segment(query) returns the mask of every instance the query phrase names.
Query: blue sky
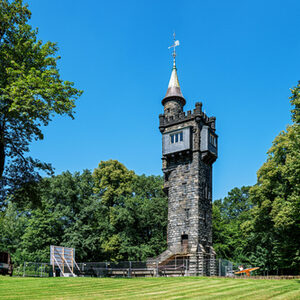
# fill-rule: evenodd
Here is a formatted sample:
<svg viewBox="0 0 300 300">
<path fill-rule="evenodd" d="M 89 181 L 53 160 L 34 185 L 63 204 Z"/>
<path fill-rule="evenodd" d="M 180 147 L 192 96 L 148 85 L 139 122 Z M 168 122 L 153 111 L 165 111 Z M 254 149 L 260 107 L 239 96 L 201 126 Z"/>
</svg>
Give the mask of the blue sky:
<svg viewBox="0 0 300 300">
<path fill-rule="evenodd" d="M 182 91 L 187 101 L 186 110 L 193 109 L 195 102 L 202 101 L 205 112 L 210 116 L 216 116 L 217 133 L 219 137 L 219 157 L 213 169 L 213 198 L 217 199 L 225 196 L 230 189 L 244 185 L 253 185 L 256 181 L 256 173 L 267 157 L 266 153 L 276 135 L 290 123 L 289 89 L 297 84 L 300 69 L 299 54 L 300 2 L 287 0 L 257 1 L 159 1 L 27 0 L 32 13 L 31 25 L 39 28 L 39 38 L 45 42 L 49 40 L 57 42 L 62 60 L 58 63 L 63 80 L 74 81 L 77 88 L 83 89 L 84 93 L 77 103 L 75 120 L 65 117 L 56 117 L 44 131 L 45 139 L 31 144 L 31 155 L 52 163 L 58 174 L 65 170 L 76 171 L 95 168 L 101 160 L 117 159 L 138 174 L 161 174 L 161 135 L 158 129 L 158 115 L 163 112 L 161 101 L 165 94 L 172 68 L 172 58 L 168 46 L 172 44 L 172 36 L 174 29 L 181 45 L 177 49 L 177 68 Z"/>
</svg>

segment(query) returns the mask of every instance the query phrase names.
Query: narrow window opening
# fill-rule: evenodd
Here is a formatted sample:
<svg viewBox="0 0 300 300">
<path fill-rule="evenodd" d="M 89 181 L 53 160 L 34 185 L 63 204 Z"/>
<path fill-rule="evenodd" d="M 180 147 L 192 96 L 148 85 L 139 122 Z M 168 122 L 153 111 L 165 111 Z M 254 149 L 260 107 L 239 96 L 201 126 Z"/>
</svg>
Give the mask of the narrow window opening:
<svg viewBox="0 0 300 300">
<path fill-rule="evenodd" d="M 187 216 L 185 216 L 188 221 L 189 217 L 189 209 L 185 209 L 185 215 Z"/>
<path fill-rule="evenodd" d="M 169 173 L 165 173 L 164 176 L 165 174 L 165 181 L 169 181 Z"/>
<path fill-rule="evenodd" d="M 211 144 L 215 147 L 216 147 L 216 137 L 214 135 L 210 134 L 209 136 L 209 140 Z"/>
<path fill-rule="evenodd" d="M 179 133 L 180 137 L 180 141 L 183 141 L 183 132 L 181 132 Z"/>
<path fill-rule="evenodd" d="M 174 143 L 174 135 L 171 135 L 171 143 Z"/>
<path fill-rule="evenodd" d="M 183 190 L 183 194 L 186 194 L 187 192 L 187 185 L 185 181 L 184 183 L 182 183 Z"/>
</svg>

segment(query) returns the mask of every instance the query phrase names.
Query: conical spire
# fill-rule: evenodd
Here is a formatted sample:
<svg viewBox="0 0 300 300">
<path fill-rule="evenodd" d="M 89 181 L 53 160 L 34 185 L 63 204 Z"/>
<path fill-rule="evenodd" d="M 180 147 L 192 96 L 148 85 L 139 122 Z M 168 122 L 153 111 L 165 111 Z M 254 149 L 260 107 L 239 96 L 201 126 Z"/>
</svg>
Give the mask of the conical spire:
<svg viewBox="0 0 300 300">
<path fill-rule="evenodd" d="M 172 97 L 178 97 L 183 98 L 183 97 L 180 86 L 178 78 L 176 66 L 174 66 L 172 70 L 172 71 L 168 87 L 167 92 L 165 96 L 165 98 Z"/>
<path fill-rule="evenodd" d="M 170 47 L 169 48 L 173 47 L 174 48 L 172 56 L 173 56 L 173 66 L 171 75 L 167 91 L 165 96 L 162 102 L 163 106 L 165 104 L 167 100 L 170 100 L 170 98 L 179 98 L 183 103 L 184 106 L 186 102 L 182 94 L 178 78 L 176 64 L 176 54 L 175 47 L 178 46 L 179 46 L 179 41 L 176 41 L 175 38 L 175 33 L 174 35 L 174 44 Z"/>
</svg>

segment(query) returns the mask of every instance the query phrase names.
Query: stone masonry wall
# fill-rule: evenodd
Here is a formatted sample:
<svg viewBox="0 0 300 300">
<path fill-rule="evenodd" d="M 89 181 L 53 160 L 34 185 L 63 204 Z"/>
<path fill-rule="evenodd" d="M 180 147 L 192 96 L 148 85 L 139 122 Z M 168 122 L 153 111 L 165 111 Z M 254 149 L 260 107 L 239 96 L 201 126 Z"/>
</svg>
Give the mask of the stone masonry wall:
<svg viewBox="0 0 300 300">
<path fill-rule="evenodd" d="M 168 197 L 168 248 L 173 254 L 184 253 L 189 253 L 193 254 L 190 260 L 190 271 L 195 275 L 203 275 L 213 268 L 208 262 L 204 263 L 204 258 L 206 259 L 213 256 L 212 239 L 212 163 L 216 158 L 212 157 L 210 164 L 203 161 L 200 149 L 200 143 L 201 129 L 203 125 L 209 125 L 213 133 L 215 129 L 215 118 L 208 118 L 201 110 L 203 104 L 197 103 L 193 113 L 189 112 L 187 114 L 183 112 L 176 115 L 160 115 L 160 131 L 165 134 L 172 131 L 181 129 L 189 126 L 191 129 L 191 150 L 164 156 L 162 157 L 165 183 L 164 187 Z M 182 238 L 187 235 L 188 239 L 188 248 L 184 248 Z"/>
</svg>

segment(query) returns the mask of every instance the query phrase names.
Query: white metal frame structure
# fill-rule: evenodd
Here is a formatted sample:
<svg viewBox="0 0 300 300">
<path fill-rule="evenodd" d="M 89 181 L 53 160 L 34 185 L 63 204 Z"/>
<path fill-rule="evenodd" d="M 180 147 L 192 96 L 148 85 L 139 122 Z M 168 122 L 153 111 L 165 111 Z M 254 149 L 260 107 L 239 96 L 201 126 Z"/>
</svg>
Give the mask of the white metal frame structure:
<svg viewBox="0 0 300 300">
<path fill-rule="evenodd" d="M 57 246 L 51 245 L 50 248 L 50 264 L 52 265 L 53 275 L 54 277 L 55 275 L 55 267 L 58 266 L 60 270 L 62 275 L 65 277 L 67 273 L 73 277 L 77 276 L 74 273 L 74 267 L 76 267 L 80 271 L 79 267 L 76 262 L 75 259 L 75 249 L 73 248 L 61 247 L 63 246 Z"/>
</svg>

